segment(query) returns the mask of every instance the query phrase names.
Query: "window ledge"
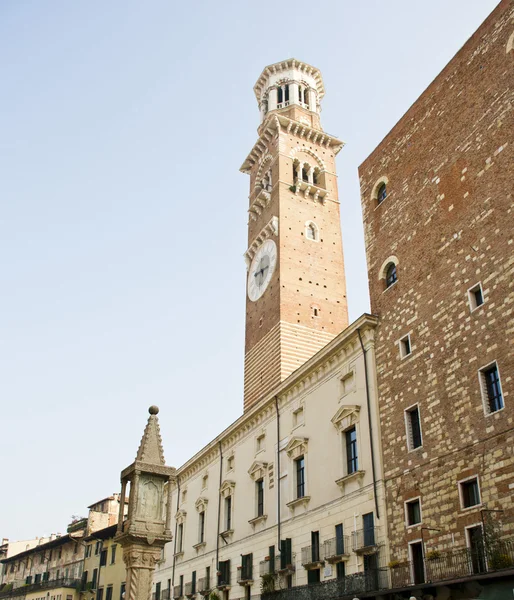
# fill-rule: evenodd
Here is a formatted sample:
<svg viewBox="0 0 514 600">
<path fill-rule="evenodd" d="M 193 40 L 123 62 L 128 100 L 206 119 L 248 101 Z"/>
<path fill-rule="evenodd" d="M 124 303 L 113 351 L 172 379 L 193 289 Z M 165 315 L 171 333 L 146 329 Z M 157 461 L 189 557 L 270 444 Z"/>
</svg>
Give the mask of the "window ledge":
<svg viewBox="0 0 514 600">
<path fill-rule="evenodd" d="M 482 507 L 483 506 L 482 503 L 481 503 L 467 507 L 461 507 L 461 512 L 465 512 L 470 511 L 474 509 L 478 509 Z"/>
<path fill-rule="evenodd" d="M 193 548 L 198 552 L 198 551 L 206 546 L 206 541 L 198 543 L 194 545 L 193 544 Z"/>
<path fill-rule="evenodd" d="M 398 282 L 398 280 L 397 280 L 390 285 L 385 288 L 382 293 L 386 293 L 389 289 L 390 290 L 396 286 Z"/>
<path fill-rule="evenodd" d="M 253 526 L 254 526 L 260 522 L 262 522 L 266 521 L 267 517 L 267 515 L 260 515 L 248 521 L 249 524 Z"/>
<path fill-rule="evenodd" d="M 310 496 L 303 496 L 303 497 L 295 499 L 286 504 L 286 506 L 293 510 L 298 506 L 304 505 L 306 506 L 310 500 Z"/>
<path fill-rule="evenodd" d="M 184 551 L 179 551 L 174 554 L 174 557 L 177 558 L 183 557 L 184 553 Z"/>
<path fill-rule="evenodd" d="M 305 569 L 306 570 L 313 570 L 322 568 L 324 566 L 324 562 L 323 560 L 319 560 L 317 561 L 313 561 L 302 565 Z"/>
<path fill-rule="evenodd" d="M 365 470 L 358 470 L 353 473 L 346 475 L 339 479 L 334 482 L 340 487 L 343 494 L 345 493 L 345 485 L 353 481 L 358 481 L 362 488 L 363 479 L 365 474 Z"/>
<path fill-rule="evenodd" d="M 344 554 L 340 554 L 332 555 L 334 556 L 325 557 L 325 561 L 330 564 L 335 564 L 339 562 L 340 562 L 348 561 L 350 558 L 350 554 L 346 553 L 342 553 Z"/>
<path fill-rule="evenodd" d="M 234 530 L 232 529 L 228 530 L 226 530 L 220 533 L 220 537 L 221 537 L 226 540 L 230 540 L 234 533 Z"/>
</svg>

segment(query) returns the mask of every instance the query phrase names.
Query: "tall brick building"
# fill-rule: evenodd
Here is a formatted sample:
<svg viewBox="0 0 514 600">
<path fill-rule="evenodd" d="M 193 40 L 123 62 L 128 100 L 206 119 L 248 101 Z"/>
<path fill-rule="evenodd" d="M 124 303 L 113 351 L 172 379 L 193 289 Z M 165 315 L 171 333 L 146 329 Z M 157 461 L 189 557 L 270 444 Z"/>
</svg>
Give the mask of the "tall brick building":
<svg viewBox="0 0 514 600">
<path fill-rule="evenodd" d="M 431 572 L 445 558 L 462 563 L 463 573 L 455 568 L 455 579 L 472 571 L 477 579 L 462 596 L 454 596 L 448 583 L 449 597 L 512 598 L 512 571 L 507 595 L 502 595 L 497 578 L 490 596 L 476 596 L 477 582 L 490 583 L 483 574 L 501 558 L 509 564 L 500 542 L 514 533 L 514 386 L 514 205 L 513 201 L 514 121 L 512 112 L 514 73 L 514 2 L 503 0 L 359 168 L 372 314 L 379 316 L 376 344 L 377 370 L 391 555 L 399 573 L 404 562 L 422 592 L 426 592 L 425 581 L 437 579 Z"/>
</svg>

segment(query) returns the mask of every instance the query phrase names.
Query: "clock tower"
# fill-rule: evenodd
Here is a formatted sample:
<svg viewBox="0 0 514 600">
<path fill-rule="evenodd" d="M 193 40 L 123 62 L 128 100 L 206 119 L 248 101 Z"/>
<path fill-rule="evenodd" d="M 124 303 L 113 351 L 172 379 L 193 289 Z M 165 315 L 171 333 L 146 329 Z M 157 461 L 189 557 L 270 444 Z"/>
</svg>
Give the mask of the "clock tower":
<svg viewBox="0 0 514 600">
<path fill-rule="evenodd" d="M 335 158 L 343 144 L 340 140 L 324 132 L 320 124 L 320 103 L 324 95 L 324 84 L 319 70 L 294 58 L 265 67 L 254 88 L 261 115 L 257 141 L 240 169 L 250 175 L 248 246 L 245 255 L 247 270 L 244 406 L 245 411 L 264 398 L 281 382 L 310 358 L 348 325 L 347 302 Z"/>
</svg>

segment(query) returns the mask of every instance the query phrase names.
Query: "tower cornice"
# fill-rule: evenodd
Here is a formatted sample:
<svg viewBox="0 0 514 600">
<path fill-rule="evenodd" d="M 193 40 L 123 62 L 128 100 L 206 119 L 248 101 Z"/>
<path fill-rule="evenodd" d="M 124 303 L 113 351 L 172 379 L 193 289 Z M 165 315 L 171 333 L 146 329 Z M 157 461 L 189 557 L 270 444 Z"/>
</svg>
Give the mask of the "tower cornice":
<svg viewBox="0 0 514 600">
<path fill-rule="evenodd" d="M 270 75 L 275 74 L 292 69 L 296 69 L 304 72 L 312 77 L 316 83 L 317 92 L 320 100 L 324 97 L 325 90 L 323 81 L 320 70 L 308 64 L 293 58 L 291 58 L 265 67 L 253 88 L 257 101 L 260 102 L 263 89 Z"/>
<path fill-rule="evenodd" d="M 296 136 L 300 137 L 324 147 L 332 149 L 335 155 L 345 146 L 343 141 L 320 130 L 281 115 L 272 114 L 263 125 L 262 133 L 255 144 L 240 168 L 241 172 L 248 174 L 255 163 L 259 161 L 267 149 L 273 135 L 282 129 L 287 133 L 291 133 Z"/>
</svg>

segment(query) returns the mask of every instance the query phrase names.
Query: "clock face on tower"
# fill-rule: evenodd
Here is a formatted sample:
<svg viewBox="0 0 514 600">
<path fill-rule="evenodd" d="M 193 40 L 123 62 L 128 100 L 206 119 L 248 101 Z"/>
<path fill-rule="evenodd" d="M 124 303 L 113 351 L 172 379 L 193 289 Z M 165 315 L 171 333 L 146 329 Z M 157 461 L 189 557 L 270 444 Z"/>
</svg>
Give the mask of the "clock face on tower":
<svg viewBox="0 0 514 600">
<path fill-rule="evenodd" d="M 277 248 L 274 240 L 268 239 L 258 249 L 253 259 L 249 270 L 248 281 L 248 296 L 251 301 L 256 301 L 262 296 L 269 284 L 276 265 L 277 253 Z"/>
</svg>

